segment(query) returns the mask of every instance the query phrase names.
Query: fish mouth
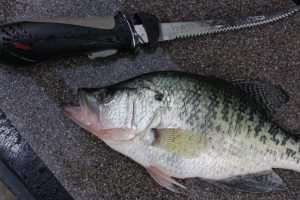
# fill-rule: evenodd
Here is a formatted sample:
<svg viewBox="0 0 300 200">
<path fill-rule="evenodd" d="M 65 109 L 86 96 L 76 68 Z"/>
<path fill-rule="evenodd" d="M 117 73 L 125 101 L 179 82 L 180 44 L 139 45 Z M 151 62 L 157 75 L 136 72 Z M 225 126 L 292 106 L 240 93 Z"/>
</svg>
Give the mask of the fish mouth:
<svg viewBox="0 0 300 200">
<path fill-rule="evenodd" d="M 64 108 L 64 115 L 73 121 L 81 127 L 90 132 L 101 138 L 103 134 L 103 126 L 101 122 L 99 112 L 97 106 L 97 99 L 89 92 L 84 89 L 80 89 L 79 91 L 78 89 L 79 102 L 79 106 L 68 106 Z"/>
</svg>

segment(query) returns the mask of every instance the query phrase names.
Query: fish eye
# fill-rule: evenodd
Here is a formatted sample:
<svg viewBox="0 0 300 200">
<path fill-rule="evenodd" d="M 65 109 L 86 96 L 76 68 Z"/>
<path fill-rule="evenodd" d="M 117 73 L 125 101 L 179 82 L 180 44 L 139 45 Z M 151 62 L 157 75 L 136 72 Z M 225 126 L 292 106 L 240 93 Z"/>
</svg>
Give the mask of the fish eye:
<svg viewBox="0 0 300 200">
<path fill-rule="evenodd" d="M 154 98 L 158 101 L 162 101 L 164 97 L 164 95 L 162 93 L 158 92 L 157 92 L 154 97 L 156 97 Z"/>
</svg>

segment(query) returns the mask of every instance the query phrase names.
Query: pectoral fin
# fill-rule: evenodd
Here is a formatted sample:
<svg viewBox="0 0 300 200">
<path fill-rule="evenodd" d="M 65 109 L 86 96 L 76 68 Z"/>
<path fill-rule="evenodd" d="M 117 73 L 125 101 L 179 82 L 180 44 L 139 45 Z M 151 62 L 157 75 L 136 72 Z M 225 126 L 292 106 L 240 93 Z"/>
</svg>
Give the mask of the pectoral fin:
<svg viewBox="0 0 300 200">
<path fill-rule="evenodd" d="M 228 179 L 216 182 L 217 183 L 213 183 L 219 187 L 220 187 L 241 192 L 260 193 L 270 192 L 281 191 L 287 190 L 287 187 L 283 180 L 272 170 L 268 171 L 267 171 L 257 174 L 253 174 L 242 176 L 235 177 Z"/>
<path fill-rule="evenodd" d="M 207 144 L 207 137 L 205 134 L 197 133 L 191 131 L 179 129 L 152 129 L 152 130 L 154 134 L 155 142 L 154 140 L 153 146 L 155 146 L 176 154 L 187 157 L 193 157 L 197 156 L 201 149 L 205 148 Z"/>
<path fill-rule="evenodd" d="M 153 166 L 151 166 L 147 168 L 147 170 L 150 175 L 158 184 L 167 189 L 174 192 L 178 192 L 179 191 L 175 188 L 178 187 L 182 189 L 186 189 L 187 188 L 183 185 L 179 183 L 171 177 L 165 172 L 161 169 L 158 169 L 160 168 Z"/>
</svg>

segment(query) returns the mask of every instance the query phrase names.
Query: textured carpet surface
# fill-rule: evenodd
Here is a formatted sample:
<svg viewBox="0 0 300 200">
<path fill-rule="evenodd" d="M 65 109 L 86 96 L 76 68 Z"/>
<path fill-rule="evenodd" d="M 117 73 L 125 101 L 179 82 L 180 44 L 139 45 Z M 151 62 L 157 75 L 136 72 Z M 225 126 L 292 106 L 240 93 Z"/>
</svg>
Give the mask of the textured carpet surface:
<svg viewBox="0 0 300 200">
<path fill-rule="evenodd" d="M 282 86 L 289 93 L 291 101 L 274 116 L 281 125 L 290 129 L 300 129 L 300 57 L 300 13 L 278 23 L 258 28 L 243 31 L 164 43 L 154 52 L 141 52 L 135 56 L 124 54 L 116 56 L 111 59 L 91 61 L 84 57 L 51 60 L 31 67 L 13 67 L 0 65 L 0 109 L 4 110 L 17 128 L 76 200 L 121 199 L 200 199 L 215 200 L 219 199 L 250 200 L 264 199 L 295 200 L 300 198 L 300 173 L 280 170 L 279 173 L 289 186 L 289 191 L 269 194 L 246 194 L 224 191 L 200 180 L 190 179 L 182 182 L 189 188 L 188 196 L 173 194 L 159 187 L 140 166 L 110 149 L 100 141 L 75 125 L 64 117 L 62 113 L 63 105 L 73 101 L 78 87 L 98 87 L 123 80 L 147 72 L 159 70 L 178 70 L 191 72 L 204 75 L 213 75 L 227 80 L 246 79 L 263 79 Z M 110 15 L 119 10 L 127 12 L 147 11 L 155 14 L 165 21 L 190 20 L 198 20 L 212 18 L 235 17 L 260 14 L 283 9 L 293 5 L 292 1 L 268 0 L 218 0 L 214 1 L 202 0 L 155 0 L 149 1 L 133 0 L 0 0 L 0 23 L 26 19 L 65 16 Z"/>
</svg>

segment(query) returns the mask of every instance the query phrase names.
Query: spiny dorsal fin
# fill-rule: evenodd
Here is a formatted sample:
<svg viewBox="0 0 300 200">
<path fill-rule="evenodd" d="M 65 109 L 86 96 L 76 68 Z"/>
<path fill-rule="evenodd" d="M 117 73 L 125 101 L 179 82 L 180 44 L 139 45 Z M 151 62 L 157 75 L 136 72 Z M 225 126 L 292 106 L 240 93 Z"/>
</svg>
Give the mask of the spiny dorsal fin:
<svg viewBox="0 0 300 200">
<path fill-rule="evenodd" d="M 274 85 L 266 81 L 237 81 L 233 82 L 233 84 L 246 94 L 253 98 L 257 103 L 261 104 L 262 107 L 268 111 L 268 113 L 273 113 L 277 111 L 281 106 L 285 104 L 289 101 L 289 97 L 288 95 L 280 86 Z"/>
<path fill-rule="evenodd" d="M 293 0 L 294 2 L 295 3 L 297 4 L 295 5 L 300 5 L 300 0 Z"/>
<path fill-rule="evenodd" d="M 283 180 L 272 170 L 270 170 L 261 173 L 235 177 L 216 182 L 215 185 L 223 188 L 237 191 L 242 192 L 261 193 L 268 192 L 282 191 L 287 190 L 287 187 Z"/>
</svg>

